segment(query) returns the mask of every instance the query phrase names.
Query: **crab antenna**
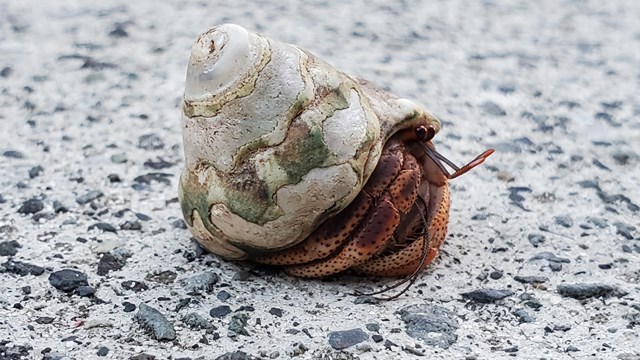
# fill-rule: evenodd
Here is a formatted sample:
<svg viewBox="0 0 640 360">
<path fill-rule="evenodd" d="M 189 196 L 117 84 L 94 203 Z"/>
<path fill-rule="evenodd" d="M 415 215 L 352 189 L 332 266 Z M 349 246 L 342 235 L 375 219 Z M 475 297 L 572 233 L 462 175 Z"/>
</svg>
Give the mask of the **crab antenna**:
<svg viewBox="0 0 640 360">
<path fill-rule="evenodd" d="M 429 157 L 443 173 L 450 180 L 458 177 L 466 173 L 472 169 L 483 163 L 490 155 L 494 153 L 494 149 L 488 149 L 468 163 L 460 167 L 456 165 L 444 156 L 436 151 L 435 149 L 429 148 L 425 143 L 419 142 Z M 453 173 L 449 173 L 442 163 L 443 162 L 452 168 L 454 171 Z"/>
</svg>

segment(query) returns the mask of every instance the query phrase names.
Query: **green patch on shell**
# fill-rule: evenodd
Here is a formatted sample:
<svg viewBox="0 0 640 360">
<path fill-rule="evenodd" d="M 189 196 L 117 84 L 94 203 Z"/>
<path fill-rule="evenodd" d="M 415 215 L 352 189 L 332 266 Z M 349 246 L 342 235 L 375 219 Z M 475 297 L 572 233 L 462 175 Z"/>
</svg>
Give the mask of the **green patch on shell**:
<svg viewBox="0 0 640 360">
<path fill-rule="evenodd" d="M 290 184 L 298 183 L 304 175 L 314 168 L 321 167 L 331 155 L 331 153 L 324 142 L 321 129 L 312 129 L 306 137 L 296 144 L 294 149 L 286 149 L 278 161 L 281 166 L 285 169 Z"/>
<path fill-rule="evenodd" d="M 190 227 L 193 225 L 193 221 L 192 214 L 194 209 L 200 214 L 209 214 L 209 203 L 204 188 L 196 189 L 197 185 L 194 183 L 185 182 L 184 178 L 180 179 L 178 196 L 184 218 Z M 210 232 L 214 232 L 211 228 L 211 225 L 208 217 L 203 217 L 202 221 L 205 226 Z"/>
<path fill-rule="evenodd" d="M 255 188 L 251 191 L 247 191 L 241 189 L 225 188 L 224 193 L 225 199 L 226 197 L 225 203 L 229 210 L 249 222 L 259 224 L 263 224 L 270 219 L 265 218 L 265 213 L 272 204 L 272 200 L 263 184 L 254 184 Z"/>
</svg>

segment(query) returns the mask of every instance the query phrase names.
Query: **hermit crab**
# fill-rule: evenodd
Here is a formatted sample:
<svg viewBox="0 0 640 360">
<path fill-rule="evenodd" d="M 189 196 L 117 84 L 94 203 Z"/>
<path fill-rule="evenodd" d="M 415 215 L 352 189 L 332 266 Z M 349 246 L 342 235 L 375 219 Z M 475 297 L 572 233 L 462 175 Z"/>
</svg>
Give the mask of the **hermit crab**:
<svg viewBox="0 0 640 360">
<path fill-rule="evenodd" d="M 305 50 L 249 31 L 237 25 L 226 24 L 215 27 L 199 36 L 193 46 L 188 64 L 182 110 L 185 167 L 180 179 L 179 198 L 186 223 L 197 241 L 206 249 L 228 259 L 250 259 L 261 263 L 284 266 L 289 274 L 301 277 L 323 277 L 348 270 L 379 276 L 404 276 L 411 280 L 435 258 L 446 236 L 449 208 L 448 181 L 482 163 L 494 150 L 488 150 L 464 166 L 458 167 L 436 151 L 431 140 L 440 130 L 440 121 L 417 104 L 376 88 L 368 82 L 347 75 Z"/>
</svg>

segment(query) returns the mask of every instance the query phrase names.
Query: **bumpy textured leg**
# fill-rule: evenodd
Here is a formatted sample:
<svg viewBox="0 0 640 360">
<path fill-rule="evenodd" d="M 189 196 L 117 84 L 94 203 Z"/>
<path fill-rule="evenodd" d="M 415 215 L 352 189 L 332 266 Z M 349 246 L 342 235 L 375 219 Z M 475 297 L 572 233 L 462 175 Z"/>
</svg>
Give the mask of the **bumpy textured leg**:
<svg viewBox="0 0 640 360">
<path fill-rule="evenodd" d="M 448 220 L 448 215 L 450 203 L 448 187 L 446 185 L 441 187 L 430 186 L 429 197 L 429 214 L 425 214 L 425 220 L 430 217 L 429 227 L 425 233 L 421 235 L 414 241 L 410 243 L 399 251 L 381 257 L 365 263 L 357 268 L 358 272 L 369 275 L 394 277 L 399 276 L 406 276 L 414 273 L 421 264 L 423 268 L 429 265 L 436 257 L 439 249 L 444 241 L 446 236 Z M 423 263 L 422 259 L 425 250 L 427 251 L 426 258 Z M 426 248 L 424 242 L 427 241 Z"/>
<path fill-rule="evenodd" d="M 311 263 L 287 268 L 287 272 L 295 276 L 308 277 L 319 277 L 334 274 L 368 261 L 388 246 L 395 230 L 400 222 L 401 215 L 411 208 L 418 195 L 418 188 L 421 176 L 421 170 L 416 160 L 412 155 L 405 151 L 404 146 L 395 146 L 392 142 L 362 193 L 368 193 L 374 198 L 378 199 L 372 213 L 350 240 L 347 245 L 340 250 L 336 256 Z"/>
<path fill-rule="evenodd" d="M 388 241 L 392 235 L 400 220 L 400 215 L 389 199 L 386 197 L 379 201 L 373 213 L 346 246 L 341 249 L 337 255 L 329 258 L 307 264 L 289 267 L 285 270 L 292 275 L 302 277 L 321 277 L 337 273 L 364 262 L 374 256 Z"/>
</svg>

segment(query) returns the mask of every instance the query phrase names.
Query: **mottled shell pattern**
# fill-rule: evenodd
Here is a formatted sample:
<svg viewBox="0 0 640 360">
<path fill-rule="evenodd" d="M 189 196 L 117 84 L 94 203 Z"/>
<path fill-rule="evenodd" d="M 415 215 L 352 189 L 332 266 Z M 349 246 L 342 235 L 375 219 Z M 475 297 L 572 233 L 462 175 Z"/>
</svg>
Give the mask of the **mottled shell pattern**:
<svg viewBox="0 0 640 360">
<path fill-rule="evenodd" d="M 422 124 L 440 129 L 439 121 L 414 102 L 399 98 L 345 74 L 303 49 L 250 32 L 237 25 L 226 24 L 215 27 L 199 36 L 192 48 L 187 71 L 182 110 L 185 167 L 180 180 L 179 197 L 186 222 L 197 241 L 210 251 L 230 259 L 244 259 L 248 255 L 283 249 L 301 242 L 325 220 L 346 207 L 360 191 L 378 162 L 383 144 L 398 130 Z"/>
</svg>

